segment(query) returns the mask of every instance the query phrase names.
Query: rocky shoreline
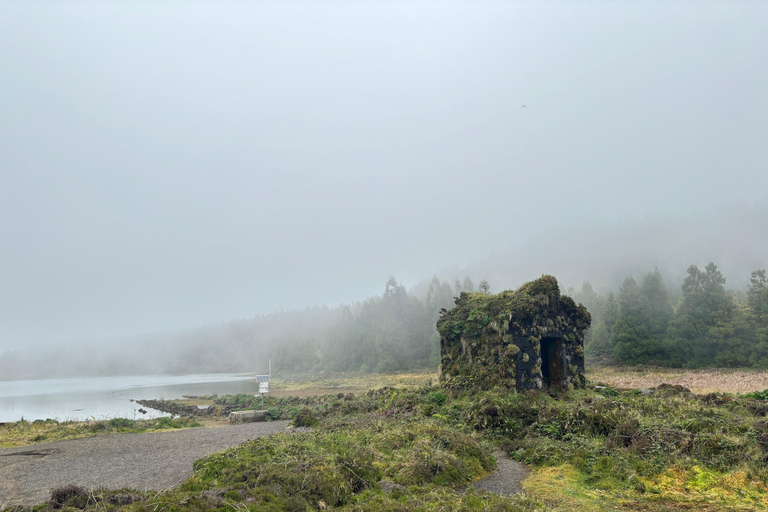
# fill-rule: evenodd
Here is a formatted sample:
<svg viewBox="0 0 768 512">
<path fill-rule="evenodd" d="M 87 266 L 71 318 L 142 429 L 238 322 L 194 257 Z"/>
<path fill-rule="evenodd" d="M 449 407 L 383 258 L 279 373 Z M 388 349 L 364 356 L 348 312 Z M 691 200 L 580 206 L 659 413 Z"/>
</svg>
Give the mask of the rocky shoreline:
<svg viewBox="0 0 768 512">
<path fill-rule="evenodd" d="M 237 407 L 232 406 L 222 405 L 213 405 L 203 408 L 193 405 L 186 405 L 164 400 L 159 400 L 150 399 L 146 400 L 135 400 L 136 403 L 142 406 L 147 407 L 180 417 L 205 417 L 226 416 Z"/>
</svg>

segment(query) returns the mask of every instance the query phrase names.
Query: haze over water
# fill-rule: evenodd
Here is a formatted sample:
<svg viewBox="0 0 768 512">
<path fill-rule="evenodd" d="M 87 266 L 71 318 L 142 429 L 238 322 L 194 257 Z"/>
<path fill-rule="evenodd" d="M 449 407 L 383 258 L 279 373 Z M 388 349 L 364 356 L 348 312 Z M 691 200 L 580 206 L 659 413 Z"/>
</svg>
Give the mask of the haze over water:
<svg viewBox="0 0 768 512">
<path fill-rule="evenodd" d="M 178 399 L 185 395 L 200 395 L 249 393 L 254 394 L 258 392 L 258 383 L 253 382 L 253 377 L 240 374 L 207 374 L 203 375 L 164 376 L 130 376 L 8 381 L 0 381 L 0 422 L 14 422 L 23 418 L 30 421 L 49 418 L 61 421 L 71 420 L 108 419 L 119 417 L 134 419 L 145 419 L 169 415 L 146 407 L 147 414 L 139 413 L 140 406 L 130 399 Z"/>
</svg>

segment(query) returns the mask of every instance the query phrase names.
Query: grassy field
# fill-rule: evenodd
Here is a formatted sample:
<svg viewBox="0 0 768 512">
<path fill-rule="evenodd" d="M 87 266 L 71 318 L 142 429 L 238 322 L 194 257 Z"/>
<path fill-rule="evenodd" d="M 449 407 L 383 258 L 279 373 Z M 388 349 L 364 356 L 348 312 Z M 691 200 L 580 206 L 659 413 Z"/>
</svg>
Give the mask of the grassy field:
<svg viewBox="0 0 768 512">
<path fill-rule="evenodd" d="M 552 396 L 544 393 L 513 393 L 503 390 L 475 392 L 440 388 L 434 373 L 393 376 L 334 375 L 274 382 L 277 391 L 302 391 L 303 396 L 269 396 L 265 404 L 271 418 L 292 419 L 297 426 L 313 425 L 312 433 L 287 433 L 259 439 L 196 462 L 194 476 L 174 490 L 162 493 L 141 493 L 129 490 L 109 491 L 61 490 L 56 501 L 36 507 L 37 512 L 48 512 L 69 507 L 105 512 L 119 510 L 140 512 L 302 510 L 394 511 L 431 510 L 558 511 L 642 510 L 647 511 L 768 511 L 768 402 L 746 398 L 737 393 L 762 389 L 759 372 L 689 371 L 602 368 L 588 372 L 590 382 L 610 385 Z M 499 448 L 533 470 L 524 483 L 526 496 L 500 497 L 466 487 L 494 470 L 492 453 Z M 237 395 L 216 398 L 216 402 L 245 408 L 260 407 L 260 398 Z M 667 383 L 649 394 L 632 388 L 644 389 Z M 352 394 L 347 389 L 369 389 Z M 698 391 L 694 395 L 681 386 Z"/>
<path fill-rule="evenodd" d="M 310 377 L 306 376 L 298 376 L 290 378 L 273 377 L 270 383 L 270 396 L 315 396 L 325 394 L 344 392 L 350 392 L 354 393 L 389 386 L 428 386 L 438 381 L 438 372 L 425 370 L 416 372 L 397 374 L 365 374 L 353 372 L 339 372 L 318 374 Z"/>
<path fill-rule="evenodd" d="M 684 386 L 696 394 L 719 393 L 743 394 L 768 389 L 768 371 L 744 369 L 703 369 L 697 370 L 642 366 L 596 366 L 587 368 L 587 380 L 593 385 L 597 384 L 624 389 L 646 389 L 656 387 L 663 383 Z M 273 378 L 270 389 L 272 396 L 311 396 L 342 392 L 356 392 L 388 386 L 423 386 L 438 382 L 438 372 L 423 371 L 396 375 L 379 374 L 335 373 L 325 375 L 321 374 L 310 377 L 305 376 L 292 378 Z"/>
<path fill-rule="evenodd" d="M 608 367 L 588 368 L 586 377 L 593 383 L 601 383 L 617 388 L 645 389 L 655 387 L 663 383 L 684 386 L 696 394 L 719 393 L 743 394 L 768 389 L 768 371 L 733 369 L 712 369 L 690 370 L 643 366 L 633 367 Z"/>
<path fill-rule="evenodd" d="M 663 383 L 684 386 L 696 394 L 719 393 L 743 394 L 768 389 L 768 371 L 733 369 L 712 369 L 692 370 L 642 366 L 633 367 L 623 366 L 596 366 L 587 368 L 586 376 L 589 383 L 593 385 L 604 385 L 621 389 L 646 389 L 656 387 Z M 304 397 L 343 393 L 355 393 L 383 387 L 418 386 L 429 386 L 438 383 L 438 372 L 424 370 L 399 374 L 364 374 L 353 372 L 335 372 L 289 377 L 273 377 L 270 386 L 269 396 L 278 397 Z M 189 400 L 178 400 L 177 402 L 192 405 L 210 405 L 214 403 L 208 396 Z"/>
</svg>

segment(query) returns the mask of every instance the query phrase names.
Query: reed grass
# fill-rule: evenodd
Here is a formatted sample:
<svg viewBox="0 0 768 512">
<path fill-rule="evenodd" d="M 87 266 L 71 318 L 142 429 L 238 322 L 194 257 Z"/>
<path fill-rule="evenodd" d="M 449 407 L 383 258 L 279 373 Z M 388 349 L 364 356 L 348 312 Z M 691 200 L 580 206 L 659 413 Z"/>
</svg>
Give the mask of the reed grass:
<svg viewBox="0 0 768 512">
<path fill-rule="evenodd" d="M 682 385 L 697 394 L 722 393 L 743 394 L 768 389 L 768 371 L 747 369 L 678 369 L 640 366 L 636 367 L 626 367 L 611 366 L 591 369 L 587 369 L 586 376 L 588 381 L 594 384 L 604 384 L 615 388 L 644 389 L 654 388 L 661 384 Z"/>
</svg>

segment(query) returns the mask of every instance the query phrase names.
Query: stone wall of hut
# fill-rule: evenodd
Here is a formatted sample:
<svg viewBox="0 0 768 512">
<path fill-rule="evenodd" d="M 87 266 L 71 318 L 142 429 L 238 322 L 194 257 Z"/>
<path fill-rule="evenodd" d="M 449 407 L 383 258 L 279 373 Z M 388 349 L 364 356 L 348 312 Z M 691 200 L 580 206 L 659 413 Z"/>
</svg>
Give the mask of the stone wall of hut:
<svg viewBox="0 0 768 512">
<path fill-rule="evenodd" d="M 549 388 L 566 389 L 585 386 L 583 337 L 591 319 L 583 305 L 577 305 L 570 297 L 561 296 L 555 277 L 544 275 L 541 279 L 528 283 L 516 291 L 509 291 L 494 295 L 462 293 L 456 300 L 456 307 L 443 313 L 437 325 L 441 336 L 441 381 L 456 388 L 485 388 L 503 387 L 524 390 Z"/>
</svg>

